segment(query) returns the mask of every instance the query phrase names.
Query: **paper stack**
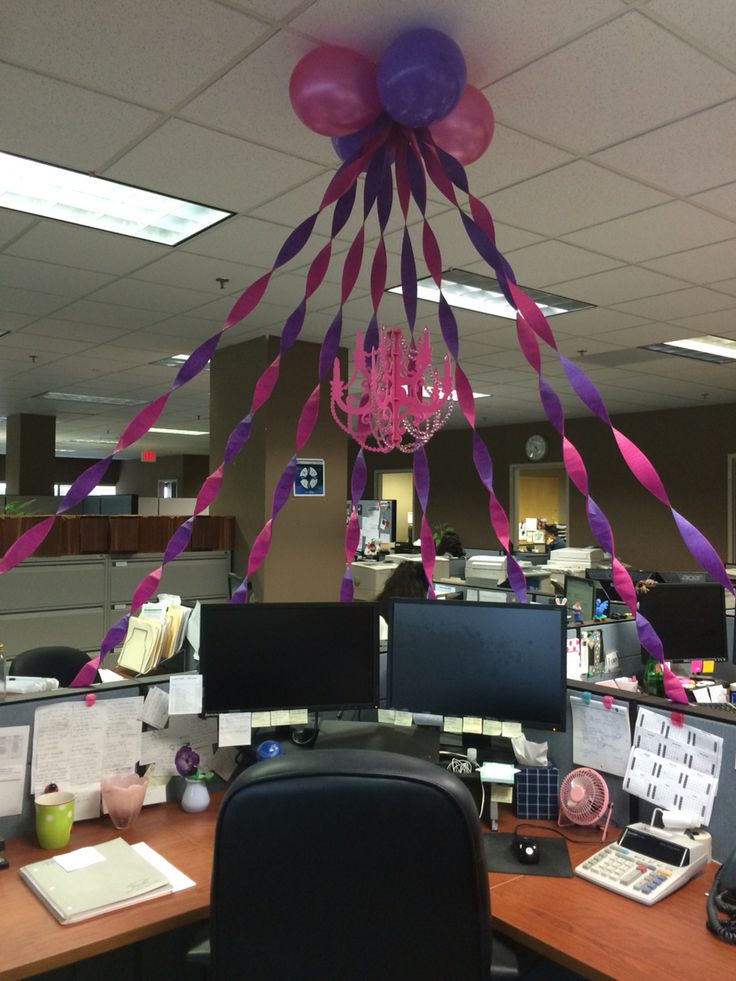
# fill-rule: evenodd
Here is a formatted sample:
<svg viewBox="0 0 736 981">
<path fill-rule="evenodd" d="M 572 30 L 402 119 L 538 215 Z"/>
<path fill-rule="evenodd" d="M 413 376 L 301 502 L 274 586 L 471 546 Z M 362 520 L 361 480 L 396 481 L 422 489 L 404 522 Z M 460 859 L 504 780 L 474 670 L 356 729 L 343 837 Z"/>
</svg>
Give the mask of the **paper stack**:
<svg viewBox="0 0 736 981">
<path fill-rule="evenodd" d="M 144 674 L 152 670 L 161 661 L 168 659 L 181 649 L 184 639 L 187 623 L 191 614 L 192 609 L 170 600 L 143 605 L 140 616 L 130 616 L 128 630 L 118 660 L 118 667 L 136 673 Z"/>
</svg>

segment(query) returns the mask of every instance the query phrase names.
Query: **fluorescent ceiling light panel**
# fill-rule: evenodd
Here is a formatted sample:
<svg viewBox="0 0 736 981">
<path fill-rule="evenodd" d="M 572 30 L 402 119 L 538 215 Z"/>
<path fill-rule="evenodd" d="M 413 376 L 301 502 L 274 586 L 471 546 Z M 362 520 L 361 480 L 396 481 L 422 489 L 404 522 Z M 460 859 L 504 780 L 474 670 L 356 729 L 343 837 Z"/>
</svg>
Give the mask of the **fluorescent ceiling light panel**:
<svg viewBox="0 0 736 981">
<path fill-rule="evenodd" d="M 712 335 L 703 335 L 703 336 L 670 341 L 645 346 L 643 349 L 683 357 L 720 364 L 725 364 L 736 360 L 736 341 Z"/>
<path fill-rule="evenodd" d="M 195 431 L 182 429 L 164 428 L 159 428 L 153 427 L 149 429 L 149 433 L 171 434 L 176 435 L 205 436 L 209 435 L 209 431 Z"/>
<path fill-rule="evenodd" d="M 190 356 L 189 354 L 177 354 L 157 360 L 151 363 L 153 365 L 158 365 L 178 368 L 185 363 Z M 209 371 L 210 362 L 208 361 L 202 371 Z"/>
<path fill-rule="evenodd" d="M 62 401 L 119 406 L 137 406 L 147 404 L 142 400 L 129 399 L 120 397 L 113 397 L 49 391 L 40 394 L 35 397 L 55 401 Z"/>
<path fill-rule="evenodd" d="M 0 151 L 0 207 L 68 222 L 171 246 L 181 243 L 233 214 L 131 186 L 6 153 Z"/>
<path fill-rule="evenodd" d="M 450 269 L 443 273 L 441 282 L 443 294 L 449 305 L 507 319 L 515 319 L 516 311 L 507 302 L 496 279 L 464 270 Z M 559 296 L 540 290 L 522 287 L 527 294 L 536 302 L 545 316 L 549 317 L 589 308 L 595 305 L 589 303 Z M 431 276 L 417 281 L 417 298 L 439 303 L 440 292 Z M 402 294 L 402 286 L 398 285 L 387 290 L 387 292 Z"/>
</svg>

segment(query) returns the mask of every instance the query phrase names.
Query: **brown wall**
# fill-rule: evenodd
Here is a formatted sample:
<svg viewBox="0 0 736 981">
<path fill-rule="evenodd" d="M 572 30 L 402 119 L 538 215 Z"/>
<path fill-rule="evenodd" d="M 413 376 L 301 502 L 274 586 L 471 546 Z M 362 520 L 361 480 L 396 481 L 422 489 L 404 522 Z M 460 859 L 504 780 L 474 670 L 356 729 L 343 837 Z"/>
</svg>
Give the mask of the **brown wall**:
<svg viewBox="0 0 736 981">
<path fill-rule="evenodd" d="M 326 460 L 326 497 L 294 498 L 292 494 L 275 522 L 268 559 L 255 578 L 255 594 L 259 599 L 319 601 L 336 599 L 344 568 L 343 550 L 347 441 L 330 417 L 328 385 L 323 386 L 319 418 L 313 436 L 299 456 Z M 253 541 L 270 514 L 273 489 L 295 449 L 295 435 L 299 414 L 316 381 L 319 345 L 298 343 L 282 358 L 279 381 L 270 399 L 254 418 L 251 438 L 237 458 L 226 469 L 221 491 L 211 513 L 236 515 L 237 530 L 233 567 L 242 576 Z M 220 462 L 229 430 L 247 414 L 256 379 L 279 352 L 276 338 L 260 338 L 216 352 L 210 372 L 211 468 Z"/>
<path fill-rule="evenodd" d="M 708 537 L 725 562 L 727 555 L 727 455 L 736 452 L 736 404 L 620 415 L 613 422 L 646 453 L 661 475 L 673 506 Z M 591 493 L 612 524 L 618 556 L 635 567 L 654 566 L 661 569 L 695 568 L 695 563 L 684 548 L 669 510 L 649 495 L 627 471 L 609 429 L 594 418 L 568 420 L 567 435 L 583 456 L 589 475 Z M 427 446 L 431 482 L 428 512 L 430 523 L 441 521 L 453 524 L 465 545 L 498 547 L 488 519 L 488 498 L 473 468 L 469 430 L 439 432 Z M 548 423 L 539 422 L 480 430 L 493 458 L 495 491 L 508 512 L 509 503 L 509 465 L 525 463 L 524 448 L 527 437 L 537 432 L 547 436 L 550 449 L 544 462 L 561 461 L 561 439 Z M 582 496 L 570 486 L 569 543 L 575 547 L 594 544 L 588 525 Z M 367 454 L 369 471 L 366 495 L 372 497 L 373 469 L 410 467 L 410 458 L 398 453 L 387 455 Z M 356 451 L 351 450 L 351 465 Z"/>
<path fill-rule="evenodd" d="M 145 463 L 139 460 L 123 460 L 120 464 L 120 473 L 117 485 L 118 493 L 152 497 L 158 497 L 158 480 L 173 479 L 178 481 L 178 497 L 195 497 L 201 484 L 207 475 L 209 458 L 205 456 L 187 455 L 164 456 L 151 463 Z"/>
</svg>

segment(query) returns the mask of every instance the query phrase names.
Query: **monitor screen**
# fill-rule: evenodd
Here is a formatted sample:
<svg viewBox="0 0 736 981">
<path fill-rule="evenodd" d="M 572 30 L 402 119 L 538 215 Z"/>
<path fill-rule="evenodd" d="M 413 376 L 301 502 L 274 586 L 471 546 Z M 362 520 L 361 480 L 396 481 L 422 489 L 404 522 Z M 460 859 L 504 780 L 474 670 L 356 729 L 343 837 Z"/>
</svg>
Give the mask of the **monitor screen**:
<svg viewBox="0 0 736 981">
<path fill-rule="evenodd" d="M 695 659 L 713 659 L 721 661 L 728 659 L 726 634 L 724 587 L 717 583 L 702 583 L 682 584 L 662 583 L 654 586 L 639 596 L 639 610 L 653 626 L 662 641 L 665 659 L 669 661 L 689 661 Z"/>
<path fill-rule="evenodd" d="M 601 598 L 613 601 L 620 601 L 621 599 L 614 585 L 612 570 L 608 568 L 590 568 L 585 570 L 585 577 L 594 581 L 604 595 Z"/>
<path fill-rule="evenodd" d="M 203 709 L 208 713 L 296 708 L 335 709 L 351 706 L 376 706 L 378 699 L 378 619 L 375 605 L 371 603 L 265 603 L 244 605 L 205 604 L 201 607 L 200 668 L 203 679 Z"/>
<path fill-rule="evenodd" d="M 565 661 L 566 623 L 563 607 L 528 604 L 463 603 L 451 604 L 420 600 L 398 599 L 394 601 L 388 651 L 388 703 L 392 708 L 447 716 L 476 717 L 506 721 L 519 721 L 535 727 L 564 729 L 566 717 Z"/>
<path fill-rule="evenodd" d="M 592 620 L 594 616 L 596 587 L 595 583 L 588 579 L 569 575 L 565 575 L 565 594 L 567 598 L 567 609 L 568 617 L 574 616 L 576 610 L 584 621 Z"/>
</svg>

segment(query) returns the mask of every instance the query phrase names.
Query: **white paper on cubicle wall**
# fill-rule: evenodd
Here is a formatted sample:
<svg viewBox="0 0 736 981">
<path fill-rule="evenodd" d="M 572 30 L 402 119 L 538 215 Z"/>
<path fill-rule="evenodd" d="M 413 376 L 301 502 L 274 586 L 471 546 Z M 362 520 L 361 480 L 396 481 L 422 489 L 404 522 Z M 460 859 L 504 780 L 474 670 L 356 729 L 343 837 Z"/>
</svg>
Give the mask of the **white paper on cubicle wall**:
<svg viewBox="0 0 736 981">
<path fill-rule="evenodd" d="M 632 741 L 629 727 L 627 706 L 613 703 L 608 709 L 603 702 L 596 699 L 586 700 L 581 697 L 570 695 L 573 729 L 573 763 L 623 777 L 626 772 Z"/>
<path fill-rule="evenodd" d="M 30 725 L 0 728 L 0 817 L 14 816 L 22 813 L 26 771 L 27 751 Z"/>
<path fill-rule="evenodd" d="M 92 707 L 83 702 L 69 702 L 39 706 L 34 715 L 31 774 L 31 791 L 33 795 L 41 794 L 49 783 L 55 783 L 59 788 L 75 794 L 75 821 L 98 817 L 100 813 L 100 782 L 103 775 L 133 772 L 141 754 L 141 720 L 143 697 L 136 696 L 110 699 L 98 699 Z"/>
<path fill-rule="evenodd" d="M 633 742 L 623 785 L 624 790 L 666 810 L 696 815 L 701 825 L 707 825 L 710 821 L 713 805 L 717 792 L 723 752 L 723 738 L 692 726 L 675 724 L 667 717 L 640 706 L 638 713 Z"/>
</svg>

